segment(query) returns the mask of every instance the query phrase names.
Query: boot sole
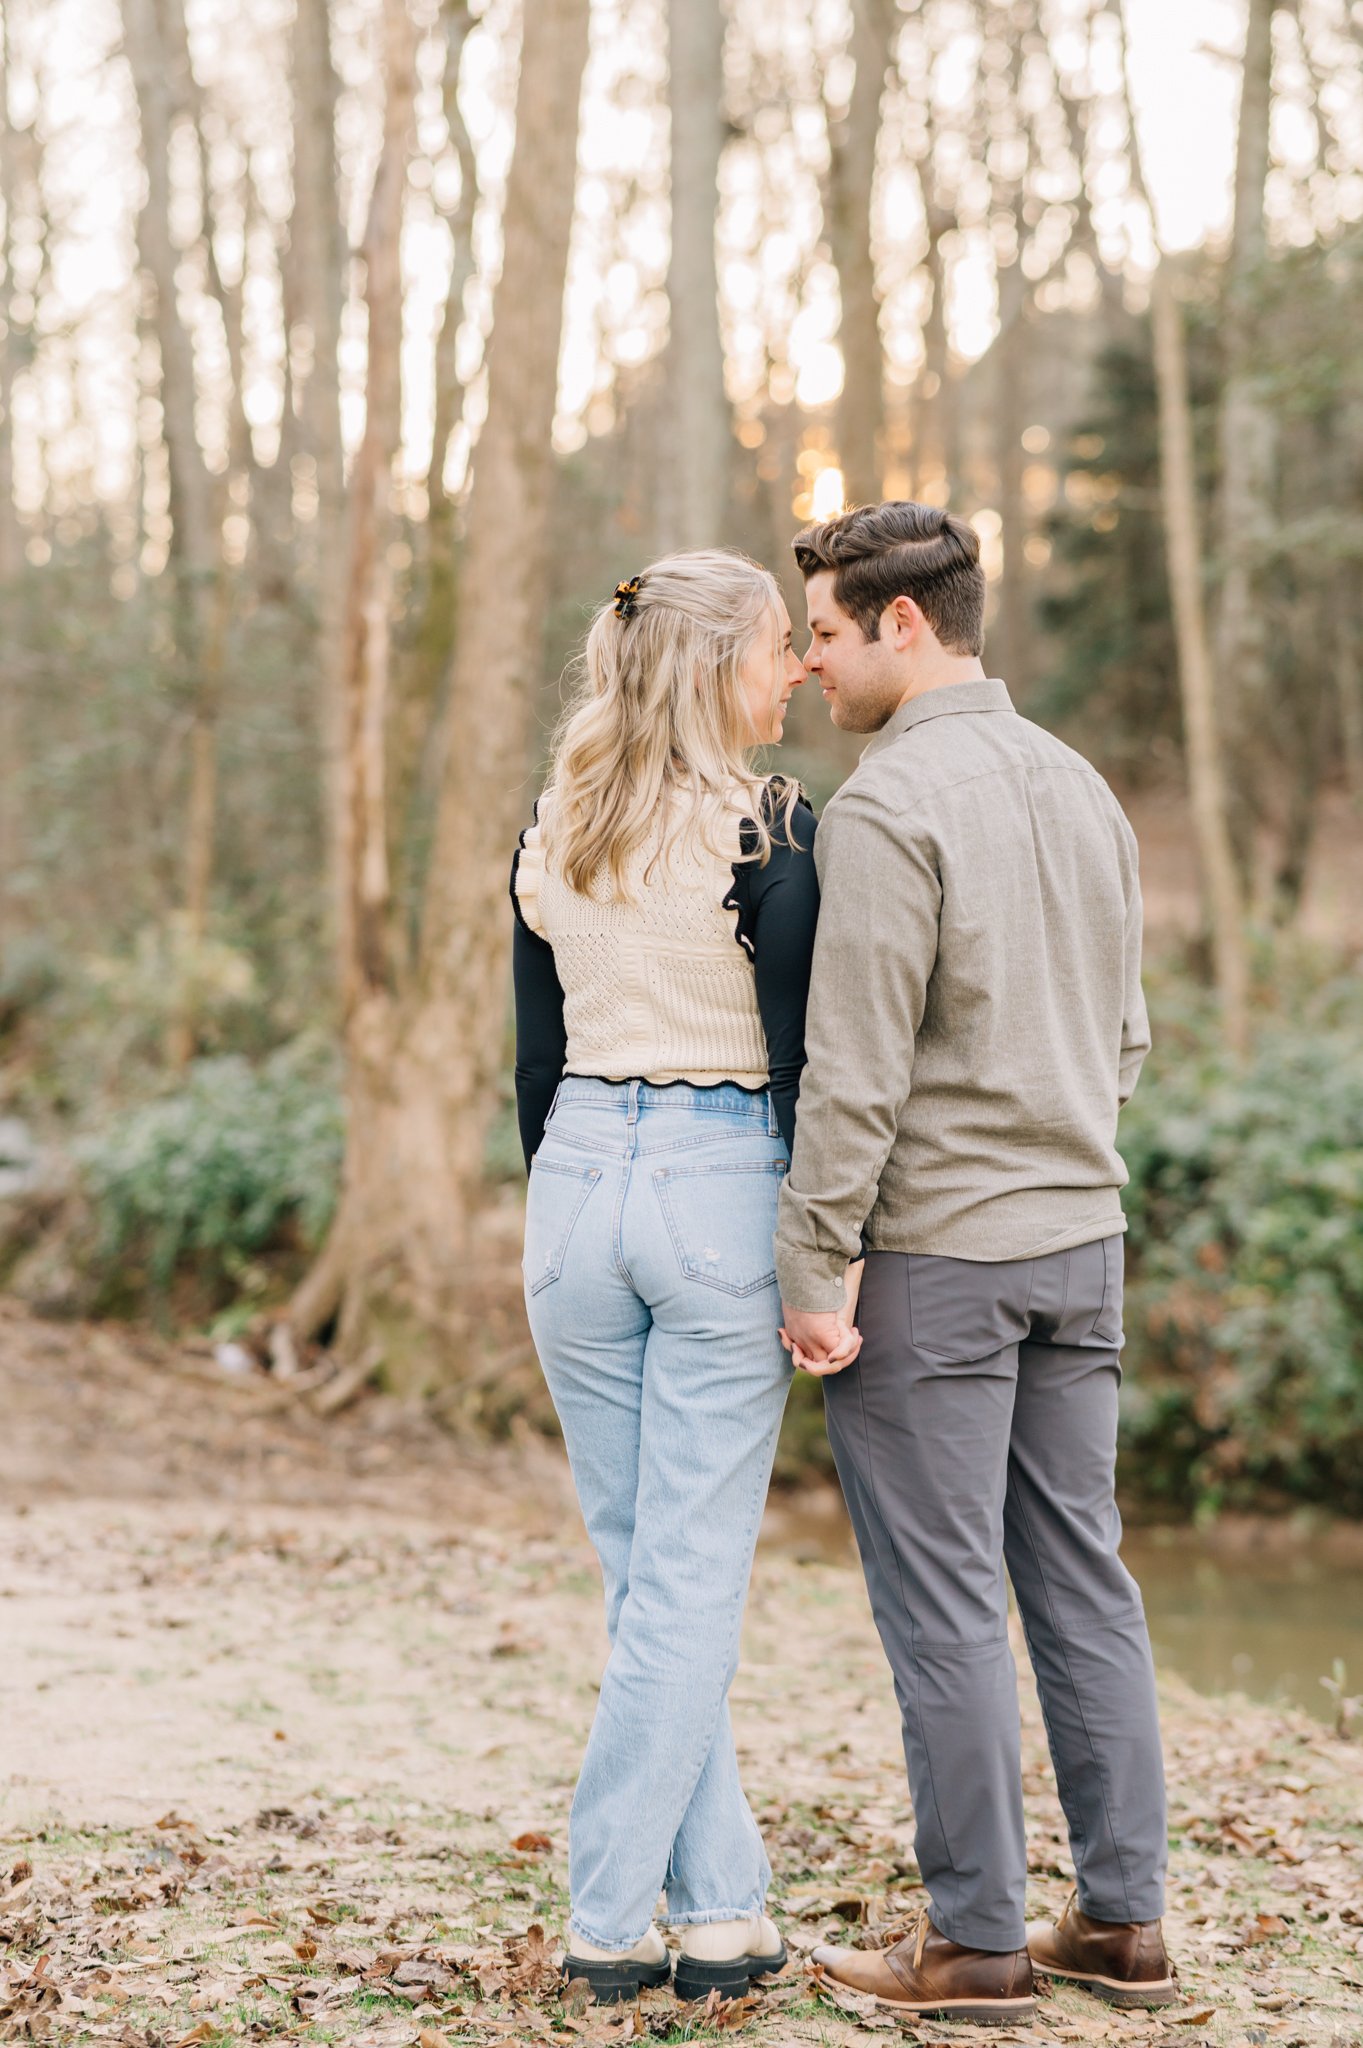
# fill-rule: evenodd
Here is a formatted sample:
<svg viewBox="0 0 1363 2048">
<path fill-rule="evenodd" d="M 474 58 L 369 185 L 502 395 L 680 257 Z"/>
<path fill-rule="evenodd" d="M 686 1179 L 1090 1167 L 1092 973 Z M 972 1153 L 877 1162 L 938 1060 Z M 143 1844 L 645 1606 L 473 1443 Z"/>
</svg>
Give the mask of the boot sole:
<svg viewBox="0 0 1363 2048">
<path fill-rule="evenodd" d="M 580 1959 L 568 1955 L 560 1968 L 564 1991 L 572 1981 L 586 1980 L 597 2004 L 611 2004 L 634 2000 L 642 1989 L 656 1988 L 666 1983 L 671 1973 L 671 1958 L 657 1964 L 611 1964 Z"/>
<path fill-rule="evenodd" d="M 887 2010 L 912 2014 L 918 2017 L 976 2021 L 982 2024 L 1007 2025 L 1018 2019 L 1030 2019 L 1036 2015 L 1036 2002 L 1034 1998 L 987 2000 L 980 1999 L 908 2001 L 891 2000 L 872 1993 L 877 2006 Z M 843 1989 L 855 1991 L 857 1987 L 842 1985 Z"/>
<path fill-rule="evenodd" d="M 1174 1978 L 1135 1984 L 1102 1976 L 1059 1967 L 1033 1956 L 1033 1967 L 1048 1976 L 1076 1984 L 1104 2002 L 1116 2007 L 1129 2008 L 1152 2008 L 1178 2003 L 1181 1996 Z"/>
<path fill-rule="evenodd" d="M 779 1952 L 769 1955 L 748 1955 L 727 1961 L 711 1962 L 686 1957 L 684 1953 L 678 1957 L 673 1988 L 678 1999 L 688 2003 L 705 2000 L 713 1989 L 725 2000 L 746 1996 L 753 1980 L 777 1973 L 785 1967 L 788 1955 L 783 1944 Z"/>
</svg>

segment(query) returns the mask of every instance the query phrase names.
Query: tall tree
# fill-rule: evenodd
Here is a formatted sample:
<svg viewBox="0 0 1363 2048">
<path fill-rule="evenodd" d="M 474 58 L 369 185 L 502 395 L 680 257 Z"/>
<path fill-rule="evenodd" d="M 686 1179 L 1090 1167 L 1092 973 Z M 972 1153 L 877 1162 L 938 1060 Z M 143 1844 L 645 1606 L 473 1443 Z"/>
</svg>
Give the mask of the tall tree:
<svg viewBox="0 0 1363 2048">
<path fill-rule="evenodd" d="M 1238 861 L 1245 882 L 1252 880 L 1255 826 L 1262 811 L 1263 733 L 1270 693 L 1268 626 L 1263 596 L 1263 570 L 1273 532 L 1272 481 L 1275 425 L 1255 359 L 1256 298 L 1266 253 L 1264 199 L 1269 160 L 1273 17 L 1277 0 L 1249 0 L 1234 178 L 1234 216 L 1224 307 L 1225 368 L 1219 424 L 1221 471 L 1220 515 L 1221 573 L 1215 640 L 1218 683 L 1225 710 L 1237 799 L 1231 819 Z"/>
<path fill-rule="evenodd" d="M 444 486 L 444 467 L 462 396 L 457 366 L 457 340 L 466 289 L 475 272 L 473 230 L 478 191 L 476 155 L 458 99 L 462 56 L 473 21 L 471 0 L 444 0 L 442 15 L 446 43 L 443 100 L 446 130 L 460 170 L 460 195 L 449 222 L 451 241 L 451 270 L 435 351 L 435 413 L 427 489 L 433 538 L 438 531 L 444 543 L 452 528 L 453 507 Z"/>
<path fill-rule="evenodd" d="M 194 1050 L 196 957 L 206 926 L 211 878 L 217 790 L 217 726 L 226 640 L 228 585 L 222 562 L 220 505 L 195 427 L 197 397 L 192 339 L 180 315 L 177 292 L 178 253 L 172 235 L 171 155 L 176 112 L 174 50 L 183 33 L 173 25 L 179 0 L 164 0 L 164 19 L 155 0 L 123 0 L 124 46 L 136 94 L 147 188 L 137 224 L 137 255 L 151 283 L 161 376 L 160 395 L 170 483 L 175 632 L 189 715 L 189 786 L 184 849 L 183 918 L 185 946 L 166 1048 L 172 1065 L 182 1067 Z"/>
<path fill-rule="evenodd" d="M 8 8 L 0 6 L 0 206 L 3 210 L 3 239 L 0 243 L 0 421 L 0 630 L 12 651 L 16 646 L 22 540 L 14 497 L 13 458 L 13 403 L 19 364 L 19 344 L 15 266 L 18 243 L 16 224 L 19 184 L 19 154 L 10 112 L 10 80 L 12 37 Z M 13 653 L 0 671 L 0 945 L 9 938 L 16 914 L 11 889 L 23 855 L 24 830 L 22 813 L 23 755 L 18 672 Z"/>
<path fill-rule="evenodd" d="M 957 225 L 956 212 L 943 188 L 937 157 L 939 130 L 929 47 L 923 82 L 922 111 L 924 142 L 917 166 L 926 237 L 924 260 L 929 290 L 929 302 L 923 325 L 924 362 L 910 399 L 910 441 L 913 488 L 918 498 L 930 493 L 933 502 L 951 502 L 958 488 L 960 467 L 958 394 L 952 372 L 947 305 L 948 272 L 946 243 Z"/>
<path fill-rule="evenodd" d="M 667 7 L 671 170 L 671 248 L 667 278 L 670 336 L 664 360 L 667 399 L 662 411 L 667 452 L 664 468 L 667 484 L 659 506 L 659 538 L 664 546 L 698 547 L 715 544 L 728 528 L 727 503 L 732 446 L 719 321 L 715 236 L 719 164 L 724 138 L 724 16 L 721 0 L 672 0 Z"/>
<path fill-rule="evenodd" d="M 1024 701 L 1033 678 L 1032 580 L 1024 551 L 1028 520 L 1023 484 L 1024 452 L 1021 440 L 1029 419 L 1032 348 L 1031 292 L 1023 261 L 1027 237 L 1027 209 L 1035 149 L 1034 132 L 1020 110 L 1024 46 L 1013 6 L 1000 6 L 986 17 L 988 33 L 1008 48 L 1008 92 L 994 112 L 990 160 L 994 166 L 993 225 L 997 278 L 999 330 L 990 352 L 993 364 L 992 417 L 1003 552 L 1003 569 L 995 634 L 995 661 Z"/>
<path fill-rule="evenodd" d="M 310 1334 L 339 1312 L 337 1344 L 360 1363 L 385 1361 L 394 1377 L 407 1382 L 467 1366 L 468 1225 L 476 1200 L 503 1042 L 510 929 L 505 883 L 510 851 L 526 810 L 525 782 L 533 690 L 540 664 L 547 520 L 563 299 L 574 198 L 579 101 L 588 40 L 589 0 L 534 0 L 525 13 L 512 162 L 503 217 L 504 256 L 489 354 L 488 410 L 476 454 L 456 600 L 458 630 L 435 832 L 414 945 L 399 945 L 378 820 L 347 839 L 348 885 L 357 910 L 348 921 L 346 1030 L 348 1128 L 340 1207 L 326 1246 L 291 1307 L 295 1327 Z M 382 800 L 382 778 L 359 763 L 353 779 L 371 805 Z"/>
<path fill-rule="evenodd" d="M 344 619 L 338 692 L 344 721 L 339 798 L 340 863 L 346 886 L 341 917 L 342 1000 L 346 1016 L 353 1015 L 369 982 L 386 987 L 391 979 L 386 746 L 390 701 L 392 578 L 388 549 L 393 530 L 391 469 L 400 444 L 402 297 L 400 257 L 403 203 L 415 97 L 415 35 L 407 0 L 384 0 L 384 131 L 371 194 L 363 250 L 368 320 L 365 431 L 349 480 Z"/>
<path fill-rule="evenodd" d="M 1248 964 L 1242 900 L 1229 826 L 1226 778 L 1203 596 L 1204 556 L 1197 494 L 1191 405 L 1182 312 L 1159 240 L 1157 220 L 1146 182 L 1129 80 L 1125 0 L 1118 0 L 1117 17 L 1122 43 L 1122 62 L 1132 182 L 1148 214 L 1157 259 L 1151 282 L 1151 312 L 1159 418 L 1161 489 L 1167 564 L 1176 635 L 1189 795 L 1224 1034 L 1232 1053 L 1243 1056 L 1248 1038 Z"/>
<path fill-rule="evenodd" d="M 331 52 L 329 0 L 295 0 L 291 61 L 293 93 L 293 195 L 285 276 L 285 299 L 294 320 L 293 344 L 306 360 L 298 391 L 298 440 L 314 467 L 317 494 L 310 581 L 316 633 L 314 666 L 318 692 L 318 719 L 323 755 L 323 791 L 330 851 L 332 923 L 338 931 L 345 884 L 342 869 L 341 769 L 344 752 L 344 697 L 341 644 L 346 598 L 344 532 L 346 506 L 340 406 L 339 351 L 348 251 L 340 210 L 335 128 L 338 80 Z"/>
<path fill-rule="evenodd" d="M 888 65 L 901 20 L 894 0 L 850 0 L 851 26 L 847 53 L 853 65 L 851 90 L 845 108 L 830 120 L 826 220 L 830 251 L 838 274 L 841 305 L 839 335 L 844 363 L 844 381 L 837 419 L 838 449 L 847 503 L 866 503 L 881 498 L 884 468 L 884 368 L 872 234 L 872 202 L 881 111 Z"/>
</svg>

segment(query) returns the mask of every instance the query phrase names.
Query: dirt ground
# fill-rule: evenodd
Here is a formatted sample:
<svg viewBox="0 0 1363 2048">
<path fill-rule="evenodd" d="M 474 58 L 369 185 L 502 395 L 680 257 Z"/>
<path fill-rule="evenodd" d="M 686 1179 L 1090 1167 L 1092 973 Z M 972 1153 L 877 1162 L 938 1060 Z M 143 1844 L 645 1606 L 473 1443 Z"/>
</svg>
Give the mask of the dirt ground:
<svg viewBox="0 0 1363 2048">
<path fill-rule="evenodd" d="M 1165 1690 L 1174 1836 L 1170 1932 L 1186 2003 L 1162 2016 L 1114 2016 L 1073 1990 L 1047 1993 L 1032 2024 L 1007 2034 L 918 2025 L 833 2002 L 802 1961 L 819 1939 L 880 1944 L 920 1901 L 895 1711 L 858 1575 L 820 1557 L 820 1500 L 780 1503 L 759 1557 L 734 1711 L 748 1786 L 768 1839 L 792 1966 L 761 1998 L 705 2013 L 652 1992 L 635 2008 L 600 2012 L 558 2000 L 551 1958 L 563 1915 L 567 1809 L 605 1647 L 598 1586 L 558 1452 L 533 1439 L 471 1457 L 414 1411 L 372 1396 L 328 1422 L 269 1382 L 233 1386 L 200 1357 L 105 1330 L 42 1323 L 0 1302 L 0 1625 L 4 1763 L 0 1786 L 0 2041 L 107 2041 L 142 2048 L 253 2041 L 374 2045 L 694 2039 L 740 2030 L 762 2048 L 886 2038 L 1247 2044 L 1363 2044 L 1363 1752 L 1307 1718 Z M 1072 1874 L 1034 1700 L 1025 1682 L 1027 1798 L 1035 1907 L 1059 1906 Z"/>
</svg>

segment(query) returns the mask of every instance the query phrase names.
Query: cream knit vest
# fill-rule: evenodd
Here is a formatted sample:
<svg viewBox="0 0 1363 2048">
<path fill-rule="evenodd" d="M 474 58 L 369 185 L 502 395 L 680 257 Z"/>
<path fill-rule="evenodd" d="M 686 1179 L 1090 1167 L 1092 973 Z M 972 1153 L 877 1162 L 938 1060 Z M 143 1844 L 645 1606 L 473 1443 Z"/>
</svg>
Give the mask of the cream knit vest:
<svg viewBox="0 0 1363 2048">
<path fill-rule="evenodd" d="M 526 925 L 549 940 L 565 998 L 566 1071 L 577 1075 L 710 1085 L 726 1081 L 757 1089 L 768 1081 L 767 1050 L 756 999 L 753 966 L 736 934 L 738 910 L 725 902 L 732 894 L 743 812 L 735 808 L 712 835 L 725 849 L 713 853 L 698 841 L 686 850 L 676 847 L 643 879 L 657 842 L 638 851 L 628 866 L 633 902 L 614 901 L 604 860 L 587 895 L 574 892 L 546 861 L 539 821 L 524 835 L 516 867 L 515 891 Z"/>
</svg>

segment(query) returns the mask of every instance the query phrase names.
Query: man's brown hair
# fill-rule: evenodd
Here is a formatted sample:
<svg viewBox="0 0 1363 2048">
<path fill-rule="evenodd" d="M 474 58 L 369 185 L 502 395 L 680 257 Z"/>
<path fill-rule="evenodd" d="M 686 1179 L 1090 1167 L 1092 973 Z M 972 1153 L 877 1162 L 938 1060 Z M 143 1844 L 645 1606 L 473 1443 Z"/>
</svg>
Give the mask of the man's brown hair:
<svg viewBox="0 0 1363 2048">
<path fill-rule="evenodd" d="M 833 596 L 839 607 L 856 621 L 867 641 L 878 638 L 880 616 L 898 595 L 916 601 L 944 649 L 960 655 L 982 655 L 985 588 L 978 536 L 967 522 L 941 508 L 908 501 L 891 501 L 852 510 L 804 529 L 791 544 L 805 579 L 823 571 L 834 571 Z"/>
</svg>

